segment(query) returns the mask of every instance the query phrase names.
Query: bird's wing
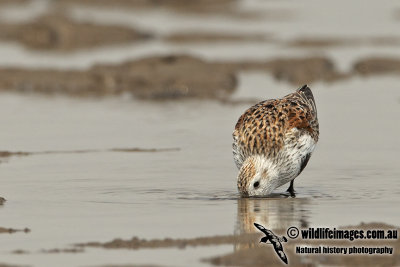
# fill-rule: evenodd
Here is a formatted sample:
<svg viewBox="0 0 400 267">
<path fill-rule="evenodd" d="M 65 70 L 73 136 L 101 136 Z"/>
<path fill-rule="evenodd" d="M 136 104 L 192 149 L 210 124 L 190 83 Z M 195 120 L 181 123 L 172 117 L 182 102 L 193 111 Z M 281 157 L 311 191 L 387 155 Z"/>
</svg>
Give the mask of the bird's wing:
<svg viewBox="0 0 400 267">
<path fill-rule="evenodd" d="M 283 250 L 282 244 L 278 241 L 273 243 L 274 249 L 279 257 L 280 257 L 281 260 L 287 264 L 288 264 L 288 260 L 286 255 Z"/>
<path fill-rule="evenodd" d="M 260 154 L 268 154 L 272 152 L 275 153 L 283 146 L 283 128 L 279 127 L 279 115 L 283 115 L 279 113 L 280 100 L 266 100 L 255 105 L 246 110 L 241 116 L 236 124 L 233 134 L 233 152 L 236 165 L 240 169 L 243 163 L 249 155 Z"/>
<path fill-rule="evenodd" d="M 261 225 L 256 223 L 254 223 L 255 227 L 259 229 L 260 231 L 269 236 L 272 234 L 270 230 L 267 229 Z"/>
<path fill-rule="evenodd" d="M 319 130 L 319 126 L 317 116 L 317 110 L 312 92 L 310 88 L 306 85 L 299 89 L 294 93 L 288 95 L 283 98 L 283 100 L 288 106 L 287 112 L 288 122 L 288 126 L 290 129 L 295 127 L 299 130 L 304 131 L 310 135 L 315 141 L 318 141 Z"/>
<path fill-rule="evenodd" d="M 300 169 L 299 174 L 303 171 L 307 164 L 311 156 L 311 153 L 309 153 L 305 155 L 301 160 Z"/>
<path fill-rule="evenodd" d="M 293 128 L 299 129 L 300 134 L 308 134 L 316 141 L 318 140 L 319 130 L 315 102 L 310 87 L 304 86 L 297 91 L 286 96 L 281 99 L 274 99 L 261 102 L 249 108 L 239 119 L 235 127 L 233 134 L 233 152 L 236 165 L 239 169 L 248 156 L 257 154 L 264 155 L 268 157 L 275 157 L 284 145 L 287 135 L 291 133 Z"/>
<path fill-rule="evenodd" d="M 310 88 L 306 85 L 303 86 L 297 90 L 297 93 L 307 102 L 310 107 L 312 114 L 313 112 L 316 117 L 317 115 L 317 110 L 314 97 L 312 92 Z"/>
</svg>

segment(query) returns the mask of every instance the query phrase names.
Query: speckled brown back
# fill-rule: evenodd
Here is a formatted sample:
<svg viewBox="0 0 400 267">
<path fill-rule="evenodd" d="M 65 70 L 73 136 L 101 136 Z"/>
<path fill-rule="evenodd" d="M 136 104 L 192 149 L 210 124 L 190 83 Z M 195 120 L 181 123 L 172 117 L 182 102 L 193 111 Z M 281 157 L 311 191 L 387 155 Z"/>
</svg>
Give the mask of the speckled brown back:
<svg viewBox="0 0 400 267">
<path fill-rule="evenodd" d="M 293 93 L 286 96 L 281 99 L 276 99 L 263 101 L 249 108 L 239 119 L 235 127 L 233 134 L 234 141 L 233 146 L 233 151 L 236 165 L 240 168 L 246 158 L 251 155 L 262 154 L 268 157 L 274 157 L 282 148 L 286 142 L 295 142 L 302 134 L 308 134 L 316 141 L 318 140 L 319 130 L 319 126 L 317 118 L 317 112 L 313 95 L 310 89 L 306 85 Z M 288 134 L 293 127 L 299 130 L 297 135 Z"/>
</svg>

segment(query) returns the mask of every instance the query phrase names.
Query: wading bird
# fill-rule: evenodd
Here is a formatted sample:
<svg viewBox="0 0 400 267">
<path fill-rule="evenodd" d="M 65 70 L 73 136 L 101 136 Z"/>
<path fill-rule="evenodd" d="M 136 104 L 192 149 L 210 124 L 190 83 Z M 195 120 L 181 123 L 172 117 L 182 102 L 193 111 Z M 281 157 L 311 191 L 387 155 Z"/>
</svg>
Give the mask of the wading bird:
<svg viewBox="0 0 400 267">
<path fill-rule="evenodd" d="M 238 190 L 242 196 L 267 196 L 275 189 L 290 182 L 290 186 L 287 191 L 291 196 L 295 196 L 293 181 L 301 173 L 307 164 L 318 140 L 319 134 L 319 127 L 315 102 L 311 89 L 306 84 L 295 92 L 280 99 L 265 100 L 247 109 L 237 122 L 233 134 L 233 149 L 234 159 L 239 171 L 237 182 Z"/>
</svg>

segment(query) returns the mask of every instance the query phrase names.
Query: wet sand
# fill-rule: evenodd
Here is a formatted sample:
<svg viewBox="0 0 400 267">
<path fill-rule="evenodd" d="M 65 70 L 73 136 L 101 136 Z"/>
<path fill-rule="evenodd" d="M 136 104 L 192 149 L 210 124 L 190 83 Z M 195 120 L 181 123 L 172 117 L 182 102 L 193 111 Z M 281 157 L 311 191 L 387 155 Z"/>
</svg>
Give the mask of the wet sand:
<svg viewBox="0 0 400 267">
<path fill-rule="evenodd" d="M 22 44 L 27 48 L 44 51 L 58 51 L 65 52 L 80 49 L 85 49 L 101 46 L 109 46 L 123 43 L 138 42 L 142 42 L 152 38 L 151 34 L 142 32 L 131 28 L 118 26 L 106 25 L 98 25 L 87 23 L 74 22 L 61 14 L 53 14 L 40 17 L 28 23 L 6 24 L 4 23 L 0 24 L 0 40 L 18 42 Z"/>
<path fill-rule="evenodd" d="M 368 241 L 362 240 L 347 241 L 329 240 L 319 241 L 301 240 L 297 239 L 295 240 L 289 239 L 289 242 L 283 244 L 285 253 L 289 260 L 289 264 L 295 266 L 319 266 L 323 265 L 334 266 L 397 266 L 399 263 L 399 254 L 400 244 L 399 240 L 372 240 Z M 277 256 L 271 245 L 261 244 L 257 242 L 249 243 L 247 247 L 239 247 L 232 253 L 216 257 L 205 259 L 203 260 L 218 266 L 265 266 L 267 261 L 269 266 L 282 266 L 282 262 Z M 296 254 L 296 246 L 306 247 L 316 247 L 320 246 L 331 247 L 383 247 L 388 246 L 393 248 L 394 255 L 383 255 L 375 256 L 372 262 L 370 257 L 364 254 L 348 255 L 338 254 L 340 255 L 320 254 Z M 380 223 L 374 223 L 370 224 L 364 224 L 342 227 L 337 227 L 337 229 L 398 229 L 398 227 Z M 285 235 L 286 228 L 280 231 L 280 235 Z M 279 233 L 278 229 L 275 233 Z M 261 238 L 263 234 L 258 237 Z"/>
<path fill-rule="evenodd" d="M 31 0 L 0 0 L 0 5 L 4 5 L 17 4 L 25 4 Z"/>
<path fill-rule="evenodd" d="M 183 55 L 169 55 L 158 57 L 146 58 L 117 65 L 97 65 L 86 71 L 74 71 L 36 70 L 9 68 L 0 69 L 0 88 L 4 91 L 12 91 L 29 93 L 56 94 L 63 94 L 73 96 L 112 96 L 124 94 L 130 94 L 138 98 L 156 100 L 191 98 L 208 99 L 225 99 L 234 92 L 237 87 L 237 73 L 241 71 L 264 71 L 271 74 L 275 79 L 284 81 L 294 84 L 306 84 L 321 80 L 326 81 L 335 81 L 347 78 L 351 75 L 337 72 L 332 61 L 326 58 L 317 57 L 285 59 L 275 59 L 265 62 L 250 61 L 238 62 L 215 62 L 205 61 L 199 58 Z"/>
<path fill-rule="evenodd" d="M 369 58 L 361 60 L 360 61 L 355 63 L 354 68 L 355 72 L 357 72 L 363 75 L 369 76 L 374 75 L 387 74 L 391 74 L 395 75 L 400 73 L 400 59 L 396 58 L 374 57 L 376 58 Z"/>
<path fill-rule="evenodd" d="M 253 35 L 221 33 L 203 32 L 205 33 L 177 33 L 169 35 L 164 39 L 168 42 L 177 43 L 205 43 L 226 42 L 257 42 L 270 41 L 270 37 L 262 35 L 253 34 Z"/>
<path fill-rule="evenodd" d="M 117 239 L 107 242 L 90 242 L 75 245 L 79 248 L 65 249 L 54 249 L 41 251 L 45 253 L 79 253 L 84 252 L 83 248 L 90 247 L 108 249 L 128 249 L 132 250 L 172 248 L 184 249 L 189 247 L 208 246 L 214 246 L 226 244 L 230 244 L 234 246 L 234 252 L 228 254 L 215 257 L 202 259 L 202 261 L 219 266 L 265 266 L 266 261 L 270 266 L 281 266 L 282 262 L 276 255 L 269 245 L 261 244 L 257 241 L 264 236 L 253 228 L 250 232 L 238 235 L 216 236 L 192 238 L 188 239 L 175 239 L 171 238 L 146 240 L 135 237 L 127 240 L 121 239 Z M 342 240 L 300 240 L 300 238 L 295 240 L 289 239 L 288 243 L 284 243 L 284 250 L 288 258 L 291 265 L 300 266 L 338 265 L 341 266 L 397 266 L 399 263 L 400 240 L 356 240 L 352 241 Z M 383 247 L 388 246 L 393 249 L 394 254 L 379 256 L 372 261 L 363 254 L 343 255 L 315 254 L 303 255 L 295 254 L 296 246 L 307 247 L 316 247 L 320 246 L 331 247 Z M 360 230 L 377 229 L 398 229 L 398 227 L 382 223 L 363 223 L 358 225 L 350 225 L 343 227 L 334 227 L 337 229 L 356 229 Z M 286 229 L 275 229 L 274 232 L 279 235 L 286 235 Z"/>
<path fill-rule="evenodd" d="M 3 162 L 8 160 L 8 158 L 15 156 L 27 156 L 32 154 L 28 152 L 16 152 L 4 151 L 0 151 L 0 163 L 4 163 Z M 2 205 L 5 201 L 6 200 L 0 197 L 0 205 Z"/>
<path fill-rule="evenodd" d="M 320 81 L 332 83 L 341 81 L 362 75 L 397 74 L 400 70 L 400 60 L 393 58 L 372 58 L 360 59 L 353 64 L 353 69 L 346 73 L 338 71 L 333 61 L 325 57 L 316 57 L 273 59 L 263 62 L 253 61 L 231 62 L 218 62 L 206 61 L 189 55 L 169 55 L 156 57 L 145 58 L 116 65 L 96 65 L 86 71 L 68 70 L 63 71 L 46 69 L 36 70 L 32 69 L 0 68 L 0 90 L 7 91 L 29 93 L 38 93 L 50 95 L 59 94 L 77 97 L 101 97 L 128 94 L 140 99 L 157 100 L 194 98 L 201 99 L 218 99 L 229 103 L 229 98 L 238 86 L 237 77 L 239 73 L 244 71 L 263 72 L 271 75 L 278 81 L 284 81 L 293 85 L 304 84 L 310 84 Z"/>
<path fill-rule="evenodd" d="M 111 6 L 109 1 L 105 0 L 91 0 L 83 2 L 74 0 L 61 0 L 59 3 L 69 5 L 73 4 L 78 5 L 82 5 L 106 7 L 113 7 L 139 9 L 164 9 L 171 10 L 175 12 L 202 14 L 206 15 L 211 13 L 222 14 L 226 14 L 240 16 L 238 15 L 246 16 L 246 13 L 242 13 L 236 8 L 237 0 L 225 0 L 217 1 L 207 0 L 191 1 L 173 0 L 169 0 L 157 2 L 145 0 L 136 1 L 128 0 L 118 0 L 113 2 Z"/>
<path fill-rule="evenodd" d="M 84 249 L 78 248 L 68 248 L 66 249 L 50 249 L 40 251 L 43 253 L 83 253 L 84 251 Z"/>
<path fill-rule="evenodd" d="M 202 237 L 190 239 L 171 239 L 173 238 L 157 239 L 147 240 L 134 237 L 129 240 L 115 239 L 109 242 L 104 243 L 96 242 L 91 242 L 80 244 L 76 244 L 76 246 L 81 247 L 97 247 L 111 249 L 134 249 L 157 248 L 178 248 L 183 249 L 189 246 L 208 246 L 212 245 L 235 244 L 246 243 L 250 242 L 257 237 L 254 235 L 248 235 L 238 236 L 230 235 L 228 236 L 222 236 Z"/>
<path fill-rule="evenodd" d="M 24 92 L 37 92 L 47 94 L 65 94 L 73 96 L 97 96 L 131 94 L 139 98 L 154 99 L 170 99 L 186 97 L 209 98 L 221 97 L 232 92 L 236 86 L 236 78 L 234 72 L 223 67 L 200 59 L 188 56 L 173 56 L 168 56 L 148 58 L 116 65 L 98 65 L 87 71 L 65 71 L 43 70 L 5 69 L 0 70 L 0 87 L 4 90 Z"/>
<path fill-rule="evenodd" d="M 0 263 L 0 267 L 24 267 L 20 265 L 15 265 L 7 264 Z"/>
<path fill-rule="evenodd" d="M 31 154 L 28 152 L 16 152 L 4 151 L 0 151 L 0 157 L 4 157 L 19 156 L 26 156 Z"/>
<path fill-rule="evenodd" d="M 30 231 L 31 230 L 27 228 L 23 229 L 18 229 L 8 228 L 0 227 L 0 234 L 8 233 L 10 234 L 14 233 L 19 232 L 29 233 Z"/>
<path fill-rule="evenodd" d="M 337 37 L 325 38 L 321 37 L 321 38 L 316 37 L 308 38 L 302 38 L 281 42 L 282 45 L 286 45 L 290 47 L 305 48 L 325 48 L 341 46 L 360 46 L 364 45 L 389 46 L 396 46 L 400 44 L 400 38 L 393 36 L 381 37 L 359 38 L 347 38 Z"/>
</svg>

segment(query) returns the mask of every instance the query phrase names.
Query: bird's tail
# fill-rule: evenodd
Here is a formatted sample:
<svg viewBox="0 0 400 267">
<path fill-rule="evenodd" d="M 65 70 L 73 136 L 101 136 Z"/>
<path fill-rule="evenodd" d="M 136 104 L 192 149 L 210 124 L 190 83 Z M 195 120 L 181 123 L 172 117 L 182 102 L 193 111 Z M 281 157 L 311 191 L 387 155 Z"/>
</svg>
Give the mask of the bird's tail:
<svg viewBox="0 0 400 267">
<path fill-rule="evenodd" d="M 311 90 L 308 86 L 309 85 L 303 85 L 302 87 L 297 90 L 297 92 L 300 96 L 302 98 L 308 103 L 311 108 L 311 109 L 317 116 L 317 110 L 313 94 Z"/>
</svg>

